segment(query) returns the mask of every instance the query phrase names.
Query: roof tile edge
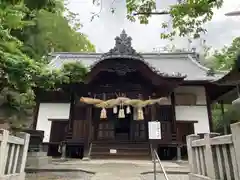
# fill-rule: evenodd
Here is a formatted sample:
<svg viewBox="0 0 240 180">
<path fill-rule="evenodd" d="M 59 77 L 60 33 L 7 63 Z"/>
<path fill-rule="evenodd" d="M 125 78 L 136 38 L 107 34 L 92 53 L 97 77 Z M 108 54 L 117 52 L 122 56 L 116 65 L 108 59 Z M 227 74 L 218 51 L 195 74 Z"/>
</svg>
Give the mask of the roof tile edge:
<svg viewBox="0 0 240 180">
<path fill-rule="evenodd" d="M 191 56 L 189 55 L 188 54 L 188 58 L 195 64 L 200 68 L 207 72 L 208 71 L 211 69 L 201 64 Z M 217 74 L 223 74 L 223 75 L 229 72 L 227 71 L 216 71 Z"/>
</svg>

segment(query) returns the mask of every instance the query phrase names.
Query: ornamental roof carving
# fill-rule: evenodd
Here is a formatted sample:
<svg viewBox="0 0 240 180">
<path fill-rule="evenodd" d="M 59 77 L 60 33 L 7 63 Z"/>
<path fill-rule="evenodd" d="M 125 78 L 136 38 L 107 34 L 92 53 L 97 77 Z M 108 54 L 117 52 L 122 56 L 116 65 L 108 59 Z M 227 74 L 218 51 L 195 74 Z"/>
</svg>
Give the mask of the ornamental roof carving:
<svg viewBox="0 0 240 180">
<path fill-rule="evenodd" d="M 115 38 L 115 44 L 114 48 L 110 49 L 109 52 L 103 54 L 100 58 L 100 60 L 112 58 L 123 57 L 137 59 L 143 59 L 142 55 L 141 55 L 138 53 L 136 51 L 132 46 L 132 38 L 126 34 L 125 30 L 122 30 L 121 34 Z"/>
</svg>

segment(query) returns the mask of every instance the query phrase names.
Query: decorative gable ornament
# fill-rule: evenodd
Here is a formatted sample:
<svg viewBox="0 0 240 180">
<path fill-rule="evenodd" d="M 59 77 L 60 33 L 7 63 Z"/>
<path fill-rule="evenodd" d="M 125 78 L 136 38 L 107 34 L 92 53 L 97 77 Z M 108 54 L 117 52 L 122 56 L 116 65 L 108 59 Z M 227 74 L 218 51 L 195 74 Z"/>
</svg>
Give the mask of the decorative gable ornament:
<svg viewBox="0 0 240 180">
<path fill-rule="evenodd" d="M 114 48 L 110 49 L 109 52 L 103 54 L 100 59 L 105 59 L 121 57 L 120 58 L 126 57 L 127 58 L 139 59 L 143 60 L 143 57 L 138 53 L 136 51 L 132 46 L 132 38 L 126 34 L 125 30 L 123 30 L 120 35 L 115 38 L 115 44 Z"/>
</svg>

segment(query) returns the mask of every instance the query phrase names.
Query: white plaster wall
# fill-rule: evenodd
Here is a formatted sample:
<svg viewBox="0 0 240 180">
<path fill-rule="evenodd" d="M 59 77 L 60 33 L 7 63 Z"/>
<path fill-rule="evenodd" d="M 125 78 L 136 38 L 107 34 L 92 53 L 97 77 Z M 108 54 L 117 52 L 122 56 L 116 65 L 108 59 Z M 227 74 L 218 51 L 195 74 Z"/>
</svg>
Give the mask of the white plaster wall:
<svg viewBox="0 0 240 180">
<path fill-rule="evenodd" d="M 206 104 L 206 97 L 205 88 L 202 86 L 180 86 L 175 89 L 175 93 L 188 93 L 195 94 L 197 98 L 197 100 L 196 104 L 200 104 L 201 105 Z"/>
<path fill-rule="evenodd" d="M 194 132 L 197 133 L 208 133 L 210 132 L 208 114 L 207 108 L 205 88 L 202 86 L 181 86 L 177 88 L 176 87 L 175 93 L 188 93 L 195 94 L 197 98 L 197 102 L 195 103 L 199 106 L 177 106 L 175 107 L 176 119 L 178 121 L 198 121 L 198 123 L 195 123 L 194 126 Z"/>
<path fill-rule="evenodd" d="M 44 137 L 43 142 L 49 142 L 50 135 L 51 129 L 51 124 L 52 122 L 47 119 L 68 119 L 69 117 L 70 107 L 70 103 L 40 103 L 39 108 L 38 116 L 37 120 L 37 124 L 36 129 L 44 131 Z"/>
<path fill-rule="evenodd" d="M 176 120 L 179 121 L 198 121 L 198 123 L 194 123 L 194 132 L 197 133 L 208 133 L 210 132 L 209 125 L 208 114 L 207 110 L 207 106 L 177 106 L 175 107 L 176 115 Z"/>
</svg>

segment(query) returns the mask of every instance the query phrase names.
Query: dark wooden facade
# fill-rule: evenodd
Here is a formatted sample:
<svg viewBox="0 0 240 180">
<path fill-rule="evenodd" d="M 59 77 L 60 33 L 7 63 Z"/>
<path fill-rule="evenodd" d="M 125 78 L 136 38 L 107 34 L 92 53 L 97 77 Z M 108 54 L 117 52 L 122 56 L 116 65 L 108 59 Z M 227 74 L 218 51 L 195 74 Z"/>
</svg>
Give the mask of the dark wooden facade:
<svg viewBox="0 0 240 180">
<path fill-rule="evenodd" d="M 88 83 L 84 84 L 74 84 L 64 87 L 61 91 L 55 92 L 47 92 L 37 91 L 38 102 L 70 102 L 70 115 L 68 121 L 60 121 L 54 120 L 52 124 L 52 130 L 49 144 L 56 145 L 65 140 L 70 145 L 80 145 L 85 148 L 85 153 L 88 153 L 91 144 L 101 142 L 117 144 L 123 142 L 135 144 L 144 143 L 149 149 L 148 130 L 148 121 L 157 120 L 161 121 L 162 135 L 162 139 L 157 142 L 160 146 L 169 147 L 185 146 L 185 136 L 193 132 L 193 122 L 176 122 L 175 113 L 175 100 L 173 92 L 175 87 L 182 83 L 184 77 L 180 76 L 176 77 L 166 76 L 153 72 L 141 61 L 125 59 L 110 59 L 103 62 L 99 65 L 97 64 L 88 75 Z M 88 97 L 94 97 L 102 99 L 107 99 L 116 98 L 116 94 L 123 94 L 130 98 L 144 98 L 142 99 L 165 97 L 169 97 L 171 103 L 164 105 L 157 105 L 144 108 L 144 120 L 133 120 L 133 113 L 129 114 L 123 119 L 119 119 L 112 109 L 107 110 L 108 119 L 104 120 L 100 119 L 100 109 L 92 106 L 80 103 L 79 99 L 83 96 Z M 127 67 L 129 69 L 123 69 Z"/>
<path fill-rule="evenodd" d="M 174 89 L 180 85 L 189 86 L 190 85 L 205 87 L 207 100 L 209 122 L 211 125 L 211 116 L 210 103 L 222 94 L 230 90 L 232 86 L 223 87 L 216 91 L 217 85 L 204 80 L 200 81 L 184 81 L 185 76 L 180 74 L 172 75 L 162 73 L 156 70 L 144 60 L 142 56 L 135 51 L 131 46 L 131 40 L 124 32 L 121 37 L 117 37 L 115 47 L 108 52 L 102 55 L 99 60 L 91 68 L 84 83 L 66 85 L 62 87 L 60 91 L 50 92 L 45 92 L 40 90 L 36 90 L 37 98 L 37 103 L 46 102 L 59 102 L 70 103 L 70 112 L 69 119 L 65 120 L 53 120 L 49 146 L 56 151 L 58 146 L 61 142 L 66 142 L 68 147 L 76 146 L 82 148 L 85 156 L 92 156 L 100 157 L 109 153 L 109 149 L 118 149 L 121 156 L 130 156 L 134 155 L 145 156 L 150 157 L 149 151 L 148 126 L 149 121 L 157 120 L 161 121 L 162 139 L 157 141 L 158 147 L 170 148 L 183 147 L 186 143 L 186 135 L 194 133 L 194 121 L 176 121 L 175 108 L 177 98 L 174 93 Z M 100 109 L 90 105 L 80 103 L 80 97 L 93 97 L 105 100 L 115 98 L 119 95 L 134 99 L 144 99 L 164 97 L 169 97 L 170 103 L 163 105 L 155 105 L 144 108 L 144 120 L 134 120 L 133 113 L 127 114 L 125 118 L 119 119 L 112 109 L 107 109 L 107 119 L 100 119 Z M 78 154 L 79 150 L 77 148 L 74 153 Z M 37 114 L 35 119 L 37 121 Z"/>
</svg>

